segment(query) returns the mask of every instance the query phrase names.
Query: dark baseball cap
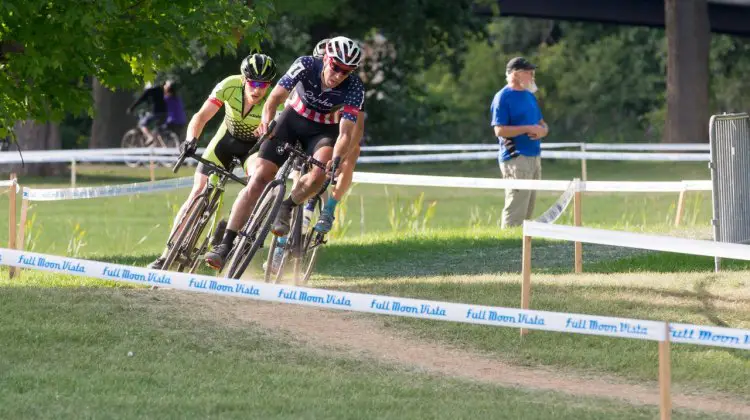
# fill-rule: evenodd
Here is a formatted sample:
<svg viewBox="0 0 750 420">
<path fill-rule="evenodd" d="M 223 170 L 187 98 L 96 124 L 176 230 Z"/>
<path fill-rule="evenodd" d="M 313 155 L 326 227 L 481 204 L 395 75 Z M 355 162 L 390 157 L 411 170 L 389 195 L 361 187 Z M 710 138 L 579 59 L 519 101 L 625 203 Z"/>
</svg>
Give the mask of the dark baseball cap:
<svg viewBox="0 0 750 420">
<path fill-rule="evenodd" d="M 535 70 L 536 66 L 523 57 L 515 57 L 510 60 L 507 64 L 506 69 L 506 73 L 510 73 L 514 71 L 520 71 Z"/>
</svg>

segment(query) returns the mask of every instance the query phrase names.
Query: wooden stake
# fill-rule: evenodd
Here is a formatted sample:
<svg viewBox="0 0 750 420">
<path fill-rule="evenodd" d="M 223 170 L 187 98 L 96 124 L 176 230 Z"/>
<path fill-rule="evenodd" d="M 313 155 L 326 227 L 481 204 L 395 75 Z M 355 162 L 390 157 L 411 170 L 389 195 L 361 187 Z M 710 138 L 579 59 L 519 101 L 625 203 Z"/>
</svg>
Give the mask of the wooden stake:
<svg viewBox="0 0 750 420">
<path fill-rule="evenodd" d="M 522 249 L 522 284 L 521 307 L 523 309 L 529 309 L 530 305 L 531 281 L 531 243 L 532 237 L 524 235 Z M 522 337 L 528 333 L 528 329 L 521 328 L 520 333 Z"/>
<path fill-rule="evenodd" d="M 684 209 L 685 195 L 686 191 L 682 190 L 681 192 L 680 190 L 677 206 L 675 220 L 675 227 L 679 227 L 681 220 L 683 216 Z"/>
<path fill-rule="evenodd" d="M 659 374 L 660 396 L 660 420 L 670 420 L 671 418 L 672 403 L 671 398 L 671 367 L 669 331 L 669 324 L 666 324 L 666 337 L 664 341 L 659 342 Z"/>
<path fill-rule="evenodd" d="M 581 210 L 582 202 L 582 192 L 577 190 L 574 194 L 574 222 L 575 226 L 580 227 L 582 224 L 582 208 Z M 582 251 L 582 242 L 575 242 L 574 267 L 575 273 L 582 273 L 582 266 L 583 262 Z"/>
<path fill-rule="evenodd" d="M 11 183 L 9 190 L 9 226 L 8 249 L 16 249 L 17 226 L 16 215 L 17 212 L 16 207 L 17 185 L 16 173 L 11 173 L 10 177 Z M 9 277 L 13 278 L 16 272 L 16 268 L 11 266 L 9 269 Z"/>
</svg>

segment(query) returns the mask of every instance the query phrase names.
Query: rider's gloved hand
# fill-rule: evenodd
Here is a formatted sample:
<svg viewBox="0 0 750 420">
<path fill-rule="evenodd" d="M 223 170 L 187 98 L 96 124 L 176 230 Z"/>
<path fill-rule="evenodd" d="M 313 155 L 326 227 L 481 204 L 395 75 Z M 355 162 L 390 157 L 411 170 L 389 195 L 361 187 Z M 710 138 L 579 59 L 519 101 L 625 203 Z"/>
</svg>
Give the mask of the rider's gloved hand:
<svg viewBox="0 0 750 420">
<path fill-rule="evenodd" d="M 193 138 L 186 141 L 182 144 L 182 151 L 187 153 L 188 154 L 194 154 L 197 149 L 198 138 Z"/>
</svg>

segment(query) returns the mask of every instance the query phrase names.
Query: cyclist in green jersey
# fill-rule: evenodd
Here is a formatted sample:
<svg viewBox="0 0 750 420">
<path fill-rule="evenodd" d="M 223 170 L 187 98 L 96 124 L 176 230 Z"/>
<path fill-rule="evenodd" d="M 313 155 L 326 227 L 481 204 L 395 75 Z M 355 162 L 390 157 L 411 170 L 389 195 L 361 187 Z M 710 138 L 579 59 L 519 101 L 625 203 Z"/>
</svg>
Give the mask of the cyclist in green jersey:
<svg viewBox="0 0 750 420">
<path fill-rule="evenodd" d="M 248 173 L 247 165 L 250 157 L 249 153 L 258 140 L 255 129 L 259 126 L 262 110 L 267 98 L 268 89 L 276 75 L 277 69 L 272 57 L 262 54 L 252 54 L 244 59 L 241 64 L 241 74 L 230 76 L 219 82 L 201 108 L 190 120 L 187 130 L 188 141 L 183 146 L 194 150 L 206 123 L 224 106 L 225 110 L 224 120 L 202 155 L 203 158 L 222 167 L 227 168 L 235 156 L 240 160 Z M 179 223 L 193 198 L 202 192 L 207 184 L 209 171 L 200 163 L 196 169 L 192 191 L 176 216 L 169 238 L 175 229 L 179 228 Z M 160 257 L 150 264 L 148 268 L 161 269 L 168 251 L 168 245 Z"/>
</svg>

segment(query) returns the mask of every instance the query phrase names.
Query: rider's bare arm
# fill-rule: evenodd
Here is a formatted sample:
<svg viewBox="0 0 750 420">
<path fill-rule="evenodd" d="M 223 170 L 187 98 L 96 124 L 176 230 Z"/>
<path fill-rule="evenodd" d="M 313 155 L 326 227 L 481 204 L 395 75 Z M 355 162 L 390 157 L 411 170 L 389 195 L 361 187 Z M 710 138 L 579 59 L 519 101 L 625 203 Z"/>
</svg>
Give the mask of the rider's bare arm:
<svg viewBox="0 0 750 420">
<path fill-rule="evenodd" d="M 290 91 L 280 85 L 276 85 L 266 101 L 262 113 L 261 122 L 262 130 L 259 125 L 259 135 L 265 134 L 268 124 L 275 118 L 278 107 L 290 96 Z"/>
<path fill-rule="evenodd" d="M 210 100 L 205 101 L 201 108 L 191 119 L 188 125 L 187 132 L 187 139 L 199 138 L 207 122 L 217 113 L 220 108 L 215 102 L 209 99 Z"/>
<path fill-rule="evenodd" d="M 364 116 L 360 115 L 357 120 L 356 125 L 356 133 L 349 147 L 349 151 L 353 150 L 360 142 L 363 136 L 364 132 L 364 123 L 365 119 Z"/>
<path fill-rule="evenodd" d="M 340 122 L 339 135 L 336 141 L 333 153 L 333 157 L 332 160 L 336 161 L 338 157 L 339 161 L 344 159 L 348 153 L 352 150 L 356 140 L 357 128 L 357 123 L 348 119 L 342 118 Z"/>
</svg>

